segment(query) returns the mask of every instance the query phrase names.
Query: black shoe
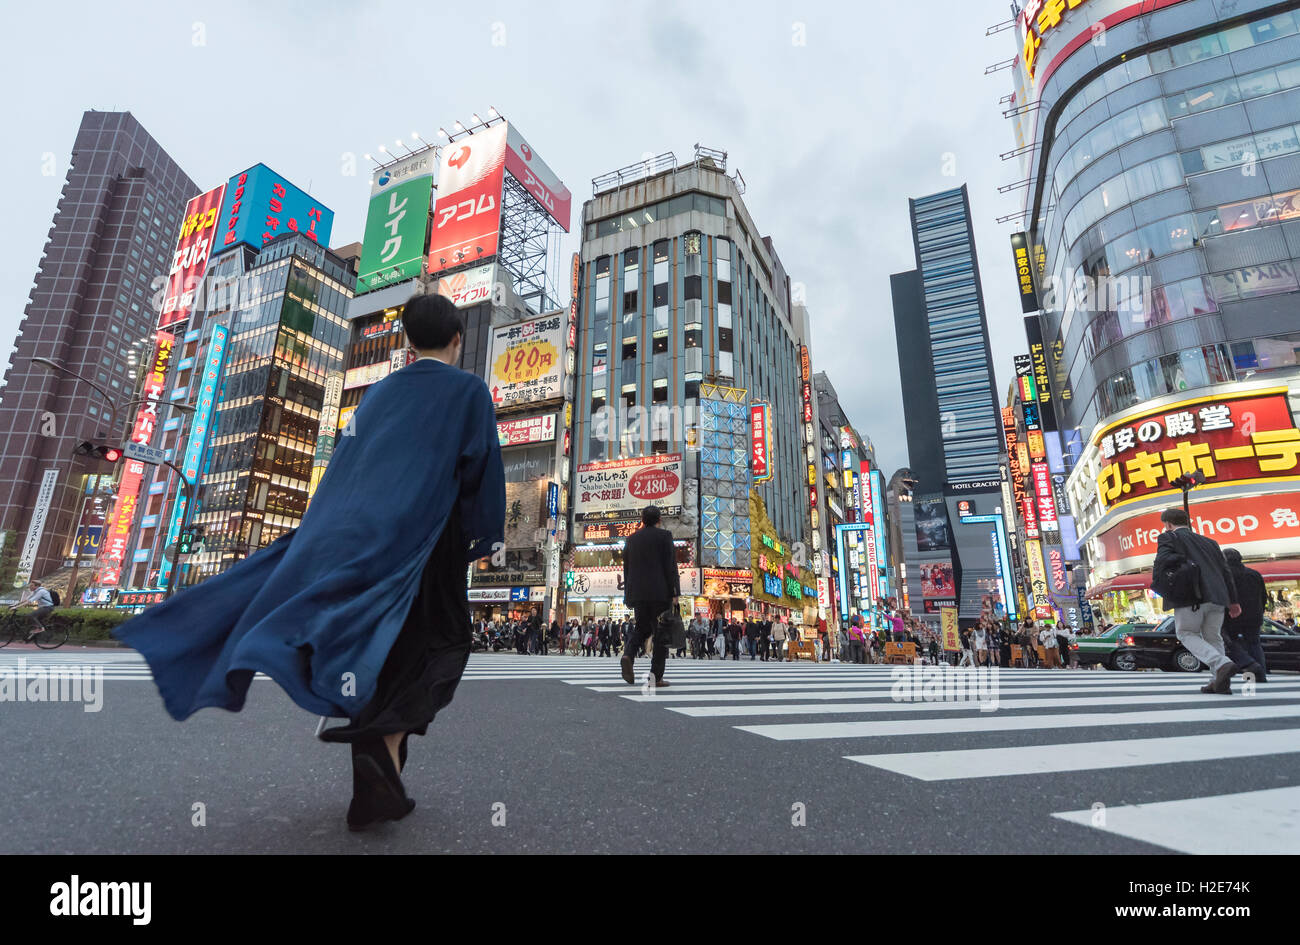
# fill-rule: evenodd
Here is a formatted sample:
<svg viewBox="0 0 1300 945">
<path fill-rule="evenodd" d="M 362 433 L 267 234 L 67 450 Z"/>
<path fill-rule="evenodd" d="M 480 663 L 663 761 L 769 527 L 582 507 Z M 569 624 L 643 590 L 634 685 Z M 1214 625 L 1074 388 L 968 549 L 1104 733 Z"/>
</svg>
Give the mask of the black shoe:
<svg viewBox="0 0 1300 945">
<path fill-rule="evenodd" d="M 624 656 L 620 660 L 622 677 L 627 684 L 635 685 L 634 670 L 634 663 L 632 658 Z"/>
<path fill-rule="evenodd" d="M 364 748 L 354 749 L 353 761 L 354 795 L 347 814 L 347 823 L 350 830 L 361 831 L 382 822 L 399 820 L 408 815 L 415 807 L 415 801 L 407 797 L 399 777 L 393 768 L 387 747 L 381 740 L 377 748 L 368 751 Z M 383 753 L 384 759 L 376 757 L 378 753 Z"/>
<path fill-rule="evenodd" d="M 1239 670 L 1234 662 L 1228 662 L 1219 668 L 1216 672 L 1213 681 L 1213 692 L 1221 694 L 1231 694 L 1229 682 L 1231 676 Z"/>
</svg>

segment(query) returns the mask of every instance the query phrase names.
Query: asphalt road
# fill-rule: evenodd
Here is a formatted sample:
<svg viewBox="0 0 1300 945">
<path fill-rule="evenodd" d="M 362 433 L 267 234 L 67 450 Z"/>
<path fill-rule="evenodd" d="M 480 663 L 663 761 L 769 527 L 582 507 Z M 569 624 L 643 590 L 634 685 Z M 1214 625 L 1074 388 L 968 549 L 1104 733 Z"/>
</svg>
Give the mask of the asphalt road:
<svg viewBox="0 0 1300 945">
<path fill-rule="evenodd" d="M 317 719 L 300 710 L 269 680 L 257 680 L 243 713 L 205 710 L 183 724 L 168 718 L 140 657 L 125 651 L 65 650 L 50 652 L 0 650 L 0 675 L 47 665 L 105 666 L 102 711 L 71 702 L 0 702 L 0 795 L 6 808 L 0 850 L 6 853 L 484 853 L 1037 853 L 1300 852 L 1300 676 L 1276 674 L 1253 695 L 1205 698 L 1195 691 L 1203 676 L 1012 669 L 999 674 L 995 712 L 966 703 L 904 703 L 892 699 L 890 667 L 673 660 L 668 665 L 672 688 L 650 695 L 620 682 L 614 659 L 476 654 L 454 700 L 422 739 L 413 739 L 405 781 L 418 806 L 407 820 L 355 835 L 343 823 L 351 786 L 348 750 L 313 738 Z"/>
</svg>

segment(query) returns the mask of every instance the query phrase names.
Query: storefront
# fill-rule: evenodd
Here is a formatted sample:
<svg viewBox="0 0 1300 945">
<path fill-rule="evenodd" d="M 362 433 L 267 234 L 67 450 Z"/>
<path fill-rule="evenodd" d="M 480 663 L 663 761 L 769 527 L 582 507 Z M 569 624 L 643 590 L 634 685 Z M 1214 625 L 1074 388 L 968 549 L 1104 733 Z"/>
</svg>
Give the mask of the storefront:
<svg viewBox="0 0 1300 945">
<path fill-rule="evenodd" d="M 472 621 L 476 623 L 481 620 L 515 620 L 528 619 L 535 613 L 540 615 L 547 596 L 547 589 L 543 586 L 515 586 L 511 587 L 491 587 L 471 588 L 468 593 Z"/>
<path fill-rule="evenodd" d="M 1150 591 L 1151 569 L 1163 525 L 1160 512 L 1182 505 L 1182 493 L 1173 480 L 1195 471 L 1202 480 L 1188 495 L 1192 528 L 1226 548 L 1236 548 L 1246 564 L 1263 574 L 1271 602 L 1269 614 L 1279 620 L 1295 614 L 1300 602 L 1300 431 L 1295 428 L 1290 392 L 1285 386 L 1237 383 L 1188 400 L 1172 396 L 1140 406 L 1099 426 L 1071 479 L 1071 501 L 1084 510 L 1081 522 L 1092 568 L 1087 595 L 1108 622 L 1159 621 L 1166 616 L 1159 597 Z"/>
<path fill-rule="evenodd" d="M 605 619 L 632 619 L 632 610 L 626 606 L 623 596 L 623 569 L 620 563 L 590 567 L 576 567 L 566 574 L 566 620 Z M 684 619 L 689 620 L 694 602 L 701 599 L 701 569 L 679 564 L 678 570 L 681 593 L 679 604 Z M 685 549 L 679 547 L 679 558 Z"/>
<path fill-rule="evenodd" d="M 753 575 L 749 570 L 729 569 L 703 569 L 701 595 L 695 599 L 694 614 L 703 619 L 720 618 L 726 620 L 743 620 L 749 607 L 753 585 Z"/>
</svg>

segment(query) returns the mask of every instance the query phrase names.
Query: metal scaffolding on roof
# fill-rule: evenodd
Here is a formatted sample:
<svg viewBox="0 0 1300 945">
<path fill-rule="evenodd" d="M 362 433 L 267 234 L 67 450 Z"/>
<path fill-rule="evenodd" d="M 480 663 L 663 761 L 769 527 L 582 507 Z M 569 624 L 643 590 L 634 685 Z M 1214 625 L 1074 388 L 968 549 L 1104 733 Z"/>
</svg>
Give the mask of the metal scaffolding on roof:
<svg viewBox="0 0 1300 945">
<path fill-rule="evenodd" d="M 504 176 L 498 263 L 514 277 L 515 291 L 531 309 L 539 314 L 560 307 L 554 296 L 554 285 L 548 263 L 552 247 L 552 237 L 557 240 L 561 230 L 545 209 L 511 173 L 507 172 Z"/>
</svg>

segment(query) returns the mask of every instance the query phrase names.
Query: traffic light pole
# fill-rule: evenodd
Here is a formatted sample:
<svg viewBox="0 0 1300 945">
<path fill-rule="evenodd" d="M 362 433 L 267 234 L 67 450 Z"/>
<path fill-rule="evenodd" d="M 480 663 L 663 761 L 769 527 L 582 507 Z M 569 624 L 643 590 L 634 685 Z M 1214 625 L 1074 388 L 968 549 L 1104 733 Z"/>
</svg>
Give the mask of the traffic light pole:
<svg viewBox="0 0 1300 945">
<path fill-rule="evenodd" d="M 174 592 L 177 578 L 181 567 L 179 549 L 179 536 L 187 530 L 193 505 L 193 498 L 191 486 L 181 469 L 169 461 L 165 461 L 163 465 L 168 467 L 177 474 L 185 496 L 185 507 L 181 520 L 177 543 L 177 550 L 169 575 L 164 599 L 170 598 Z"/>
</svg>

